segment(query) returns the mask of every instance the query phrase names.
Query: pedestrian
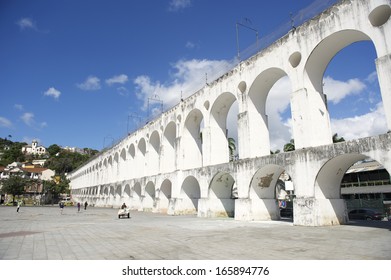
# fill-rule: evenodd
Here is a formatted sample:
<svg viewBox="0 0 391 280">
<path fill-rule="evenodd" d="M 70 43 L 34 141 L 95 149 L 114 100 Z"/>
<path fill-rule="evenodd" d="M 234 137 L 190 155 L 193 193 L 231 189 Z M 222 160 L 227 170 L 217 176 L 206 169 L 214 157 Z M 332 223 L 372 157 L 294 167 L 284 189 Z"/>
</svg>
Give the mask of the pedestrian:
<svg viewBox="0 0 391 280">
<path fill-rule="evenodd" d="M 64 204 L 61 200 L 61 202 L 59 204 L 61 214 L 63 214 Z"/>
<path fill-rule="evenodd" d="M 77 204 L 78 212 L 80 212 L 80 209 L 81 205 L 79 201 Z"/>
<path fill-rule="evenodd" d="M 87 201 L 85 201 L 84 206 L 84 210 L 86 210 L 88 205 Z"/>
<path fill-rule="evenodd" d="M 22 203 L 21 199 L 19 202 L 18 200 L 17 207 L 17 212 L 19 212 L 20 207 Z"/>
</svg>

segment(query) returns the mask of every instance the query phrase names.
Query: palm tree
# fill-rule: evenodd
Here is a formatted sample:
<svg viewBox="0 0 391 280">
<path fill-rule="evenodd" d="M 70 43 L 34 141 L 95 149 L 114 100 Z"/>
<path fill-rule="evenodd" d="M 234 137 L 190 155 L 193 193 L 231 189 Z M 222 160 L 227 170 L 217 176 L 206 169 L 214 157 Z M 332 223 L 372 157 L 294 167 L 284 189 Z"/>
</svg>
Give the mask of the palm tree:
<svg viewBox="0 0 391 280">
<path fill-rule="evenodd" d="M 230 137 L 228 139 L 229 156 L 229 160 L 232 161 L 234 160 L 234 156 L 236 156 L 234 154 L 236 150 L 235 139 Z"/>
<path fill-rule="evenodd" d="M 291 139 L 289 143 L 285 144 L 283 150 L 285 152 L 294 151 L 295 149 L 294 139 Z"/>
</svg>

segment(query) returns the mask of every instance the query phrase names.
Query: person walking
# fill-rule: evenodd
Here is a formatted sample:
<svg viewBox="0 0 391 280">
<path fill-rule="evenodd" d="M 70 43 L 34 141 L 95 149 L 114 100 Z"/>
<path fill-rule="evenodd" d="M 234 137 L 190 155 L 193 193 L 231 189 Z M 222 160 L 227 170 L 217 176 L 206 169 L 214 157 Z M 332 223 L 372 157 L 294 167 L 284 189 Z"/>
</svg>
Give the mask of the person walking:
<svg viewBox="0 0 391 280">
<path fill-rule="evenodd" d="M 77 204 L 78 212 L 80 212 L 80 209 L 81 205 L 79 201 Z"/>
<path fill-rule="evenodd" d="M 61 215 L 63 214 L 64 204 L 65 203 L 61 202 L 59 204 Z"/>
<path fill-rule="evenodd" d="M 86 210 L 88 205 L 87 201 L 85 201 L 84 206 L 84 210 Z"/>
<path fill-rule="evenodd" d="M 19 212 L 20 207 L 22 203 L 21 199 L 19 202 L 18 200 L 17 207 L 17 212 Z"/>
</svg>

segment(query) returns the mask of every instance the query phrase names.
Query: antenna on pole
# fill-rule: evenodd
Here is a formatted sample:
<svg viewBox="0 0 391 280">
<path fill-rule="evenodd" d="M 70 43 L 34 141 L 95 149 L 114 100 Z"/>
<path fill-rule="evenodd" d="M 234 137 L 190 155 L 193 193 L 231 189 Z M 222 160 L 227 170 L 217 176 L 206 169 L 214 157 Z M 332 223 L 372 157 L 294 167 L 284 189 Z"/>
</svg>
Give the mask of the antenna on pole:
<svg viewBox="0 0 391 280">
<path fill-rule="evenodd" d="M 292 12 L 291 11 L 290 16 L 291 28 L 294 30 L 296 30 L 296 27 L 294 25 L 294 21 Z"/>
<path fill-rule="evenodd" d="M 129 130 L 129 118 L 130 118 L 135 122 L 134 120 L 138 120 L 137 124 L 136 122 L 136 127 L 137 129 L 142 121 L 142 117 L 134 113 L 130 113 L 132 114 L 128 115 L 127 124 L 127 135 L 130 135 Z"/>
<path fill-rule="evenodd" d="M 148 100 L 147 105 L 148 109 L 147 107 L 148 113 L 147 111 L 148 115 L 148 122 L 150 118 L 150 116 L 151 110 L 149 109 L 152 109 L 150 105 L 153 103 L 158 103 L 160 106 L 160 113 L 163 113 L 163 102 L 156 93 L 153 98 L 149 97 Z"/>
<path fill-rule="evenodd" d="M 241 22 L 236 22 L 236 32 L 237 50 L 237 55 L 239 62 L 240 60 L 240 52 L 239 35 L 239 26 L 244 27 L 251 30 L 255 32 L 256 38 L 256 46 L 258 50 L 258 45 L 259 37 L 258 30 L 247 25 L 248 24 L 239 23 Z M 252 24 L 251 19 L 245 18 L 246 23 L 249 23 L 251 26 Z"/>
</svg>

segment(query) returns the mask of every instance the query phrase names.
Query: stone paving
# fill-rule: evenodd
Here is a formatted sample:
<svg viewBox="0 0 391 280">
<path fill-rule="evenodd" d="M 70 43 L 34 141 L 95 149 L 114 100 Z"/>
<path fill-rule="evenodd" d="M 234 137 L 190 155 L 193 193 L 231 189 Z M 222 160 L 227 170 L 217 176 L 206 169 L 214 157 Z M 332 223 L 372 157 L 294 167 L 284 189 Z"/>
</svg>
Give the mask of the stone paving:
<svg viewBox="0 0 391 280">
<path fill-rule="evenodd" d="M 391 221 L 372 221 L 352 222 L 348 225 L 327 227 L 307 227 L 293 226 L 289 221 L 236 221 L 232 219 L 212 218 L 208 219 L 191 216 L 170 216 L 147 212 L 131 212 L 131 219 L 124 218 L 118 219 L 117 209 L 90 207 L 79 212 L 76 207 L 66 207 L 61 215 L 59 207 L 21 207 L 18 214 L 15 207 L 0 206 L 0 259 L 5 260 L 202 260 L 315 260 L 391 260 Z"/>
</svg>

